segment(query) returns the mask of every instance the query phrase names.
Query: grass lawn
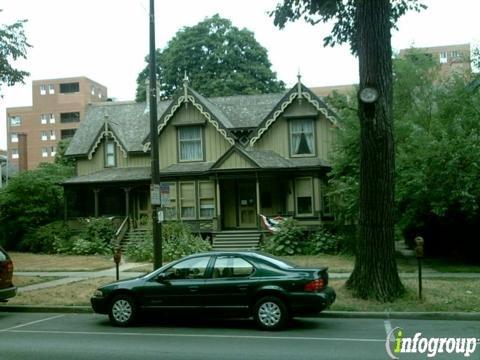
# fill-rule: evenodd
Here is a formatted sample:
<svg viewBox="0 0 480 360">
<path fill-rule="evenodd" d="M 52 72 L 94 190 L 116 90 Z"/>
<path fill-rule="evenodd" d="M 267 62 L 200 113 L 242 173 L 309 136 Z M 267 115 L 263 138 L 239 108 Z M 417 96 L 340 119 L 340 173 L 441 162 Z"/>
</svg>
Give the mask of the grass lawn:
<svg viewBox="0 0 480 360">
<path fill-rule="evenodd" d="M 80 281 L 55 287 L 21 293 L 9 300 L 8 304 L 13 305 L 42 305 L 61 306 L 84 305 L 90 305 L 90 298 L 95 290 L 99 287 L 115 280 L 113 277 L 102 277 L 83 281 Z"/>
<path fill-rule="evenodd" d="M 53 255 L 38 254 L 14 252 L 9 252 L 14 264 L 14 271 L 92 271 L 106 269 L 114 267 L 115 265 L 112 259 L 108 257 L 95 255 L 89 256 Z"/>
<path fill-rule="evenodd" d="M 478 283 L 478 279 L 424 279 L 423 283 L 422 300 L 418 300 L 418 284 L 416 280 L 410 279 L 403 279 L 402 281 L 407 290 L 406 294 L 400 299 L 392 303 L 381 303 L 374 301 L 357 299 L 352 297 L 350 293 L 344 286 L 345 280 L 330 280 L 329 285 L 333 287 L 337 293 L 337 299 L 330 310 L 351 311 L 404 311 L 411 312 L 425 311 L 429 312 L 442 311 L 480 312 L 480 288 Z"/>
<path fill-rule="evenodd" d="M 14 275 L 13 278 L 13 284 L 18 287 L 21 287 L 30 285 L 59 279 L 61 277 L 55 277 L 35 276 L 20 276 Z"/>
</svg>

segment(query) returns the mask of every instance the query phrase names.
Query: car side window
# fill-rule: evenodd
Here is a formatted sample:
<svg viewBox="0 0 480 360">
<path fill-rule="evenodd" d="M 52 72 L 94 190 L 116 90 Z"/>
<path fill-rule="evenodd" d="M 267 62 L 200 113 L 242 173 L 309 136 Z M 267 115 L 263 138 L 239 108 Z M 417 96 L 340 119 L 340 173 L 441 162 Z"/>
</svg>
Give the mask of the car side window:
<svg viewBox="0 0 480 360">
<path fill-rule="evenodd" d="M 197 257 L 182 261 L 178 263 L 166 270 L 166 275 L 169 280 L 186 279 L 199 279 L 204 278 L 208 263 L 209 263 L 210 257 Z"/>
<path fill-rule="evenodd" d="M 221 256 L 216 259 L 212 275 L 213 278 L 226 278 L 247 277 L 254 272 L 254 268 L 252 264 L 242 258 L 238 257 L 230 256 Z"/>
</svg>

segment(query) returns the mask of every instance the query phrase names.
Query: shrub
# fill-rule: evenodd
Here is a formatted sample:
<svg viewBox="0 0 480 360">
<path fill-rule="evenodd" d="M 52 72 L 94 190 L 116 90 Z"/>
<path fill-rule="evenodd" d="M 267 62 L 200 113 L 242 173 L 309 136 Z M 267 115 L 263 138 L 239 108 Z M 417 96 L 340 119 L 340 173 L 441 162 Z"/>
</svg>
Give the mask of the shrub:
<svg viewBox="0 0 480 360">
<path fill-rule="evenodd" d="M 57 244 L 59 244 L 69 240 L 72 234 L 72 233 L 68 226 L 62 221 L 56 221 L 49 224 L 38 227 L 37 229 L 27 234 L 23 239 L 19 245 L 19 250 L 28 252 L 39 253 L 54 253 L 58 252 L 57 248 Z"/>
<path fill-rule="evenodd" d="M 309 246 L 308 253 L 312 255 L 321 254 L 336 254 L 340 252 L 342 241 L 343 243 L 343 237 L 340 235 L 331 233 L 326 228 L 322 228 L 310 234 L 309 241 Z"/>
<path fill-rule="evenodd" d="M 163 260 L 170 261 L 198 252 L 207 251 L 211 249 L 210 244 L 199 236 L 192 234 L 191 229 L 188 225 L 182 222 L 171 222 L 163 225 L 162 230 L 162 240 Z M 143 239 L 143 240 L 128 244 L 125 250 L 125 253 L 128 258 L 135 261 L 153 261 L 153 244 L 150 236 L 148 239 Z"/>
<path fill-rule="evenodd" d="M 80 236 L 74 236 L 72 239 L 72 247 L 69 252 L 70 254 L 75 255 L 106 255 L 111 253 L 111 248 L 109 244 L 102 239 L 98 237 L 87 239 Z"/>
<path fill-rule="evenodd" d="M 307 245 L 305 230 L 300 226 L 299 222 L 293 219 L 288 219 L 280 224 L 278 232 L 265 241 L 262 245 L 262 250 L 271 254 L 280 256 L 295 255 L 299 255 L 305 252 Z"/>
</svg>

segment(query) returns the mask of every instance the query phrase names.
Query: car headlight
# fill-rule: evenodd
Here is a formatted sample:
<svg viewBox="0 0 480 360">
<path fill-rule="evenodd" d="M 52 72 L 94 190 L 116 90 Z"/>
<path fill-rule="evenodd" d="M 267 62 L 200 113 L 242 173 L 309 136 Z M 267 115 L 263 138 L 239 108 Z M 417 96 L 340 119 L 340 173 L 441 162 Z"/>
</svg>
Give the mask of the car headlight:
<svg viewBox="0 0 480 360">
<path fill-rule="evenodd" d="M 101 291 L 97 289 L 94 293 L 93 296 L 94 297 L 100 298 L 104 296 L 103 295 L 102 291 Z"/>
</svg>

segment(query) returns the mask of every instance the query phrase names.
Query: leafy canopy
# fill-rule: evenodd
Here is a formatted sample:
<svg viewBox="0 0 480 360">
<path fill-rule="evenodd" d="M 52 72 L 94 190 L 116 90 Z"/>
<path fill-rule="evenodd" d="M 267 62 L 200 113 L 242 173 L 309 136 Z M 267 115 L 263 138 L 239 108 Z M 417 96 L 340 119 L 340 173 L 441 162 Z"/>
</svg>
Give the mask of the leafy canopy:
<svg viewBox="0 0 480 360">
<path fill-rule="evenodd" d="M 274 11 L 268 13 L 274 17 L 274 24 L 280 28 L 284 28 L 286 23 L 295 21 L 301 19 L 313 25 L 320 23 L 334 22 L 331 32 L 324 39 L 324 46 L 333 46 L 346 43 L 350 44 L 352 53 L 356 53 L 357 47 L 357 40 L 356 35 L 358 27 L 355 18 L 356 4 L 357 0 L 283 0 L 283 3 L 279 3 Z M 397 20 L 409 10 L 413 10 L 418 11 L 427 7 L 416 0 L 392 0 L 391 19 L 392 28 L 395 28 Z"/>
<path fill-rule="evenodd" d="M 23 83 L 24 78 L 30 74 L 25 71 L 16 69 L 12 64 L 15 61 L 20 58 L 26 59 L 26 55 L 27 49 L 32 46 L 27 41 L 23 26 L 27 20 L 19 20 L 12 24 L 8 25 L 0 25 L 0 84 L 7 84 L 7 86 L 12 86 L 16 83 L 20 82 Z"/>
<path fill-rule="evenodd" d="M 162 98 L 170 98 L 182 84 L 185 71 L 190 79 L 190 86 L 203 95 L 208 97 L 266 93 L 283 91 L 285 84 L 276 79 L 276 75 L 271 69 L 271 64 L 268 58 L 267 50 L 256 41 L 253 32 L 246 29 L 238 29 L 227 19 L 222 18 L 217 14 L 191 27 L 184 27 L 170 40 L 165 48 L 156 52 L 157 62 L 156 74 L 159 80 L 160 94 Z M 137 82 L 136 101 L 142 101 L 146 100 L 146 90 L 145 83 L 148 78 L 148 65 L 138 75 Z M 146 58 L 147 64 L 150 59 Z"/>
</svg>

